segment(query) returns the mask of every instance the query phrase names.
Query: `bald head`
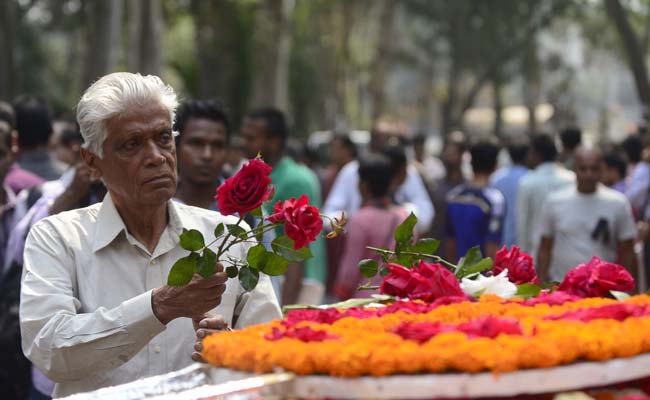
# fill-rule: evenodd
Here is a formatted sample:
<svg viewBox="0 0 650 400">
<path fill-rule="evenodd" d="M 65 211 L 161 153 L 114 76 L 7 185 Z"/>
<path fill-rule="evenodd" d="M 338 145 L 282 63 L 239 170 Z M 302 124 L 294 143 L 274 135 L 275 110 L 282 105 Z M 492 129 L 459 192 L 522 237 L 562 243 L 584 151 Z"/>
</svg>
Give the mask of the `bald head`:
<svg viewBox="0 0 650 400">
<path fill-rule="evenodd" d="M 602 176 L 603 166 L 603 158 L 602 153 L 598 148 L 592 147 L 579 147 L 575 153 L 574 170 L 576 174 L 577 184 L 578 191 L 585 194 L 594 193 Z"/>
</svg>

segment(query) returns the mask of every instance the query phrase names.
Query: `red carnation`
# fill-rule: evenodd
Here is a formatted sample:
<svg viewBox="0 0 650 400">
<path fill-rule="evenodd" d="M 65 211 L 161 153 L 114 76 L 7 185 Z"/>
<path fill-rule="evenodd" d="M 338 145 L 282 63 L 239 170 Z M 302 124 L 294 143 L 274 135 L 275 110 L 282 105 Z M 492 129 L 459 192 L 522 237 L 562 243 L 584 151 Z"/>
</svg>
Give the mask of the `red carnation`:
<svg viewBox="0 0 650 400">
<path fill-rule="evenodd" d="M 216 198 L 219 211 L 224 215 L 231 215 L 236 213 L 242 216 L 246 213 L 258 208 L 264 201 L 268 199 L 272 191 L 269 186 L 271 183 L 270 175 L 272 168 L 260 159 L 254 159 L 243 165 L 239 172 L 218 187 Z"/>
<path fill-rule="evenodd" d="M 582 264 L 574 268 L 567 273 L 564 280 L 559 287 L 559 290 L 581 297 L 611 297 L 610 290 L 628 292 L 633 290 L 635 286 L 634 280 L 630 273 L 622 266 L 604 261 L 599 258 L 594 256 L 587 264 Z"/>
<path fill-rule="evenodd" d="M 497 251 L 495 259 L 494 266 L 492 271 L 494 276 L 499 274 L 505 269 L 509 270 L 507 274 L 509 281 L 517 285 L 532 283 L 533 284 L 538 284 L 539 282 L 535 269 L 532 257 L 526 253 L 522 253 L 518 247 L 513 245 L 509 252 L 506 246 Z"/>
<path fill-rule="evenodd" d="M 403 298 L 418 299 L 430 302 L 440 298 L 451 296 L 465 296 L 456 277 L 453 273 L 440 264 L 429 264 L 421 260 L 419 265 L 411 269 L 395 264 L 386 264 L 390 272 L 384 279 L 381 286 L 381 293 L 392 295 Z"/>
<path fill-rule="evenodd" d="M 306 246 L 311 242 L 315 241 L 318 235 L 322 231 L 323 223 L 318 208 L 309 205 L 309 201 L 307 196 L 303 195 L 297 200 L 294 198 L 284 201 L 279 201 L 274 208 L 274 213 L 266 219 L 272 223 L 284 222 L 285 228 L 285 234 L 294 241 L 294 248 L 297 250 Z"/>
</svg>

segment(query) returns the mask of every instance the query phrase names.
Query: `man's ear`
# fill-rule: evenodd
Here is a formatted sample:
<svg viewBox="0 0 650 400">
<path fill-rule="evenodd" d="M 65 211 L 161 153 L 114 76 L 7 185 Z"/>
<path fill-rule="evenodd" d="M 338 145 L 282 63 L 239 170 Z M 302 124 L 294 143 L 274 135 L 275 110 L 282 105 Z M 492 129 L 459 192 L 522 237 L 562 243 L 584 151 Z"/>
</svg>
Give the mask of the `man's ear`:
<svg viewBox="0 0 650 400">
<path fill-rule="evenodd" d="M 85 164 L 89 167 L 92 180 L 99 180 L 102 176 L 102 172 L 97 162 L 98 158 L 97 155 L 82 147 L 79 149 L 81 157 Z"/>
</svg>

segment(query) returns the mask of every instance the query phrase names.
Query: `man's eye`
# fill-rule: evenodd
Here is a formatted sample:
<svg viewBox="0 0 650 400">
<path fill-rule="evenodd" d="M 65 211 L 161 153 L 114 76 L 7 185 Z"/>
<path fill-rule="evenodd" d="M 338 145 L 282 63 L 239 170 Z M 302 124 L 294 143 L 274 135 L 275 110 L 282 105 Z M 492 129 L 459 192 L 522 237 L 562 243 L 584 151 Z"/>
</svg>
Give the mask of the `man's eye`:
<svg viewBox="0 0 650 400">
<path fill-rule="evenodd" d="M 139 144 L 136 140 L 131 140 L 127 142 L 121 147 L 126 150 L 133 150 L 137 148 Z"/>
<path fill-rule="evenodd" d="M 170 143 L 173 139 L 173 135 L 170 133 L 167 132 L 160 135 L 159 138 L 160 143 L 166 144 Z"/>
</svg>

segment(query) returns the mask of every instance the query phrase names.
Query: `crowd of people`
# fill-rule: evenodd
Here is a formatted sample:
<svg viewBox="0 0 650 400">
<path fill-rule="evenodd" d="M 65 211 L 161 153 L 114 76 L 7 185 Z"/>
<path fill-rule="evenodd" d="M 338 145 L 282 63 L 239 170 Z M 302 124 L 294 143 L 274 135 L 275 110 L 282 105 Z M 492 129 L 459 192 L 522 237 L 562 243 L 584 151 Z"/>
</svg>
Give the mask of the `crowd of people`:
<svg viewBox="0 0 650 400">
<path fill-rule="evenodd" d="M 365 282 L 357 268 L 359 260 L 376 257 L 367 247 L 393 247 L 395 229 L 412 211 L 417 217 L 416 236 L 440 239 L 440 255 L 454 263 L 475 245 L 487 256 L 494 257 L 500 246 L 517 246 L 534 257 L 541 280 L 561 280 L 570 268 L 595 256 L 622 264 L 638 278 L 641 266 L 648 268 L 641 251 L 650 235 L 650 144 L 648 132 L 641 130 L 617 144 L 584 145 L 580 129 L 565 129 L 556 136 L 547 134 L 515 135 L 499 141 L 489 138 L 474 140 L 459 130 L 445 135 L 440 155 L 427 153 L 425 135 L 406 136 L 394 125 L 383 122 L 373 125 L 368 146 L 358 146 L 346 132 L 333 133 L 325 155 L 295 141 L 284 113 L 273 108 L 258 108 L 246 114 L 236 135 L 225 105 L 215 100 L 189 100 L 177 106 L 173 127 L 176 138 L 160 136 L 160 141 L 174 140 L 179 182 L 172 197 L 180 204 L 216 211 L 215 189 L 248 160 L 260 154 L 273 169 L 271 176 L 275 187 L 275 201 L 305 195 L 328 216 L 347 219 L 346 234 L 326 242 L 322 236 L 309 246 L 314 257 L 303 263 L 291 264 L 286 275 L 270 279 L 279 304 L 307 303 L 314 304 L 372 294 L 356 289 Z M 115 158 L 128 163 L 144 144 L 135 139 L 105 141 L 104 147 L 92 148 L 78 126 L 85 122 L 91 130 L 92 109 L 74 119 L 66 116 L 53 117 L 46 99 L 36 96 L 25 96 L 0 104 L 0 233 L 0 317 L 1 343 L 0 392 L 2 398 L 50 398 L 54 383 L 28 362 L 21 347 L 19 313 L 38 319 L 39 306 L 30 302 L 30 310 L 20 310 L 21 278 L 26 257 L 34 257 L 25 246 L 31 228 L 45 217 L 107 201 L 106 179 L 120 182 L 126 193 L 138 191 L 138 182 L 129 175 L 110 176 L 111 165 L 100 157 L 108 145 Z M 31 272 L 48 276 L 48 259 L 41 259 Z M 121 124 L 143 130 L 156 128 L 125 119 Z M 263 240 L 267 245 L 278 232 L 269 232 Z M 107 244 L 95 242 L 89 245 L 96 251 Z M 29 333 L 34 341 L 39 337 L 37 331 Z M 40 239 L 47 243 L 52 238 L 44 234 Z"/>
</svg>

